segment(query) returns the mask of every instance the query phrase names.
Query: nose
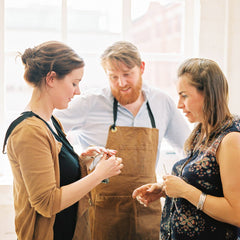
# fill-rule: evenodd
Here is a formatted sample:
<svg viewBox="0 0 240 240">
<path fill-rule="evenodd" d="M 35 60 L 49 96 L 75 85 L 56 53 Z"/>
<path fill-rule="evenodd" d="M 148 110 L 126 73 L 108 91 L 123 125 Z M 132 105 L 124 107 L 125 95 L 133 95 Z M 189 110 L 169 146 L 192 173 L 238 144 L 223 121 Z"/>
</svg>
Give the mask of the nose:
<svg viewBox="0 0 240 240">
<path fill-rule="evenodd" d="M 178 101 L 177 108 L 182 109 L 184 105 L 182 101 L 179 99 Z"/>
<path fill-rule="evenodd" d="M 120 87 L 122 87 L 126 85 L 126 80 L 124 76 L 120 76 L 118 80 L 118 83 Z"/>
<path fill-rule="evenodd" d="M 74 95 L 80 95 L 81 93 L 79 86 L 78 86 L 75 88 Z"/>
</svg>

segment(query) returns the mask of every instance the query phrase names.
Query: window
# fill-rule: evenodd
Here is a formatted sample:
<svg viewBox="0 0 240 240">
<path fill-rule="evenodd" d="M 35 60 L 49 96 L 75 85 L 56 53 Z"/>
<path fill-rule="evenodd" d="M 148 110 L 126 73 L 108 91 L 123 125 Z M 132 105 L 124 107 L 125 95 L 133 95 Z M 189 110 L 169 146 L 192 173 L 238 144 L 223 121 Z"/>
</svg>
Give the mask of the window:
<svg viewBox="0 0 240 240">
<path fill-rule="evenodd" d="M 0 0 L 0 8 L 3 14 L 0 18 L 0 36 L 3 36 L 0 52 L 3 54 L 0 72 L 4 72 L 3 77 L 0 73 L 0 87 L 4 88 L 0 97 L 0 104 L 5 107 L 0 108 L 0 113 L 4 120 L 0 132 L 2 137 L 9 123 L 24 109 L 31 95 L 31 88 L 23 81 L 23 67 L 20 58 L 16 58 L 17 52 L 22 52 L 27 48 L 48 40 L 59 40 L 65 42 L 76 50 L 84 59 L 86 63 L 84 79 L 82 83 L 81 90 L 91 87 L 100 87 L 107 83 L 105 74 L 100 65 L 100 55 L 106 47 L 114 42 L 122 39 L 131 41 L 137 45 L 146 64 L 146 69 L 143 77 L 144 81 L 168 92 L 172 97 L 176 99 L 176 92 L 174 84 L 177 66 L 183 57 L 183 30 L 184 0 L 121 0 L 117 1 L 107 0 L 50 0 L 41 0 L 37 1 L 27 0 Z M 6 157 L 1 155 L 0 166 L 0 180 L 10 173 Z M 0 144 L 4 140 L 1 136 Z"/>
<path fill-rule="evenodd" d="M 184 1 L 146 1 L 132 0 L 132 14 L 131 27 L 129 30 L 129 37 L 139 48 L 143 54 L 143 58 L 146 62 L 146 69 L 144 75 L 144 79 L 149 83 L 166 91 L 174 98 L 176 98 L 176 91 L 174 85 L 176 78 L 176 69 L 183 55 L 183 27 L 184 5 Z"/>
</svg>

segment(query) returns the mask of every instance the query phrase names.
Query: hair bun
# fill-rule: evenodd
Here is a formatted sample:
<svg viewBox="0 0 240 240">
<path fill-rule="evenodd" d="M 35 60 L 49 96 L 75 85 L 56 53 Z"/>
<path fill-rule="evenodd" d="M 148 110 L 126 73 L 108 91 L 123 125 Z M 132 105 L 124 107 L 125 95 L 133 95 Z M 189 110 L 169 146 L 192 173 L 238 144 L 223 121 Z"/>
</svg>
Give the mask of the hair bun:
<svg viewBox="0 0 240 240">
<path fill-rule="evenodd" d="M 35 55 L 34 50 L 31 48 L 27 48 L 24 52 L 21 57 L 23 63 L 26 64 L 27 64 L 28 60 L 33 58 Z"/>
</svg>

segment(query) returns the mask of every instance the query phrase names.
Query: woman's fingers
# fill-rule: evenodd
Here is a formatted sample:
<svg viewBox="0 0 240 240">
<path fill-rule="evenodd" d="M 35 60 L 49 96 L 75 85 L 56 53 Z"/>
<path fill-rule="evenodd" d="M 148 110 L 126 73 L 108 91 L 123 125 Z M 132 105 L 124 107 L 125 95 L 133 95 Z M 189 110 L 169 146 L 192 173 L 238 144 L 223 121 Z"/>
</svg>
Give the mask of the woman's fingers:
<svg viewBox="0 0 240 240">
<path fill-rule="evenodd" d="M 139 195 L 143 196 L 146 192 L 149 187 L 149 184 L 147 184 L 142 186 L 141 186 L 133 191 L 132 196 L 134 198 L 135 198 Z"/>
</svg>

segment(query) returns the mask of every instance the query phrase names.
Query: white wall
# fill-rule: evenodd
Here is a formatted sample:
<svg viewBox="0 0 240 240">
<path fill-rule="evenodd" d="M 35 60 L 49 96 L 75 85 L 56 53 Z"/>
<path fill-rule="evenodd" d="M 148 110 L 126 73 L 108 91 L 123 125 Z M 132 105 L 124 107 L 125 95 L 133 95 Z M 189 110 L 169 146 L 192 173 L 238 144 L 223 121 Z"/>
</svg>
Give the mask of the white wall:
<svg viewBox="0 0 240 240">
<path fill-rule="evenodd" d="M 240 84 L 239 80 L 240 72 L 239 60 L 240 54 L 240 0 L 186 0 L 186 17 L 187 25 L 185 32 L 186 56 L 191 57 L 196 56 L 209 58 L 217 62 L 224 72 L 228 80 L 229 86 L 229 103 L 230 111 L 235 114 L 240 114 L 239 100 L 240 100 L 239 94 Z"/>
<path fill-rule="evenodd" d="M 17 240 L 14 228 L 14 212 L 13 203 L 12 190 L 12 186 L 8 185 L 0 185 L 0 214 L 0 239 L 3 240 Z"/>
<path fill-rule="evenodd" d="M 4 30 L 1 26 L 4 26 L 4 0 L 0 0 L 0 109 L 0 113 L 4 113 L 4 105 L 5 101 L 4 96 L 4 80 L 3 82 L 4 74 Z M 0 125 L 3 125 L 4 123 L 4 116 L 1 116 L 0 119 Z M 1 133 L 1 127 L 0 129 L 0 135 Z"/>
<path fill-rule="evenodd" d="M 240 114 L 240 108 L 239 104 L 240 100 L 240 92 L 239 94 L 240 86 L 240 64 L 239 60 L 240 56 L 240 1 L 238 0 L 229 0 L 228 28 L 228 32 L 224 33 L 228 36 L 228 43 L 226 47 L 227 49 L 228 54 L 227 63 L 227 76 L 229 80 L 230 84 L 230 105 L 232 112 Z"/>
</svg>

